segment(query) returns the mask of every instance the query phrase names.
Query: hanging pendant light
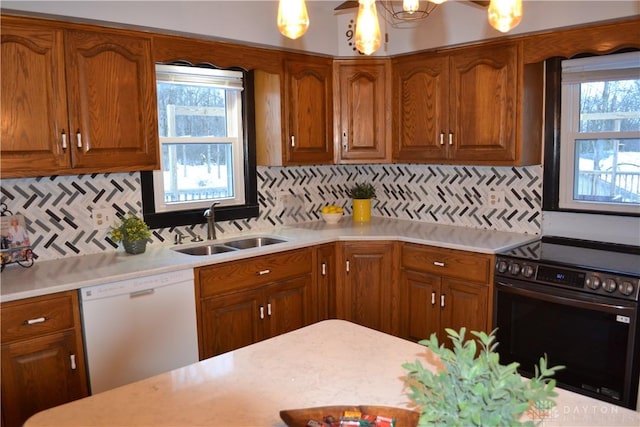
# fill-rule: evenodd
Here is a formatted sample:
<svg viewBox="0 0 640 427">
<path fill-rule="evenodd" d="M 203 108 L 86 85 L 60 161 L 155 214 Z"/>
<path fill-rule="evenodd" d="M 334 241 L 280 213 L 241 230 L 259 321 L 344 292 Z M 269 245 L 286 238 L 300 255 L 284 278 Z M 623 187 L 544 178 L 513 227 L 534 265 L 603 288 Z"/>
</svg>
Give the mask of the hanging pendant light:
<svg viewBox="0 0 640 427">
<path fill-rule="evenodd" d="M 356 23 L 355 46 L 361 52 L 366 55 L 370 55 L 380 47 L 381 41 L 381 35 L 379 23 L 377 15 L 376 4 L 375 0 L 359 0 L 359 8 Z"/>
<path fill-rule="evenodd" d="M 309 18 L 306 7 L 305 0 L 280 0 L 279 3 L 277 19 L 277 25 L 280 32 L 285 36 L 291 39 L 296 39 L 305 34 L 309 25 Z"/>
<path fill-rule="evenodd" d="M 416 12 L 419 8 L 419 0 L 403 0 L 403 10 L 407 13 L 412 14 Z"/>
<path fill-rule="evenodd" d="M 491 0 L 488 10 L 488 19 L 491 26 L 504 33 L 505 33 L 516 27 L 520 22 L 522 18 L 522 0 Z"/>
</svg>

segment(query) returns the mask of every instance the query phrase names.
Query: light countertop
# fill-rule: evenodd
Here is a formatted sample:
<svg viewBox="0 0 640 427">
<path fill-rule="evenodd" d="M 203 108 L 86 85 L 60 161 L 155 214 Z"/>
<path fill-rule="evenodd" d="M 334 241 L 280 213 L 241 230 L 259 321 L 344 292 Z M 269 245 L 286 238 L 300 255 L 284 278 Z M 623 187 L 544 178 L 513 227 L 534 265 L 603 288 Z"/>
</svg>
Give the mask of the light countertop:
<svg viewBox="0 0 640 427">
<path fill-rule="evenodd" d="M 138 255 L 127 255 L 122 249 L 96 254 L 64 258 L 59 260 L 43 261 L 36 260 L 32 267 L 26 268 L 14 264 L 8 265 L 0 275 L 0 302 L 4 302 L 133 278 L 246 258 L 342 240 L 394 240 L 490 254 L 506 250 L 539 238 L 535 235 L 468 228 L 375 217 L 368 223 L 353 222 L 350 217 L 344 217 L 338 224 L 332 225 L 321 221 L 305 223 L 248 233 L 226 234 L 214 242 L 219 243 L 239 238 L 258 235 L 285 238 L 285 243 L 256 248 L 205 256 L 195 256 L 178 253 L 171 249 L 176 247 L 170 244 L 164 245 L 156 244 L 148 245 L 146 253 Z M 186 243 L 179 247 L 185 247 L 203 244 L 203 243 Z"/>
<path fill-rule="evenodd" d="M 282 426 L 279 410 L 332 405 L 376 405 L 408 408 L 410 404 L 403 381 L 406 372 L 401 365 L 418 359 L 435 371 L 432 353 L 421 345 L 341 320 L 328 320 L 166 373 L 38 413 L 28 420 L 24 427 L 69 426 L 230 426 Z M 544 426 L 640 426 L 640 413 L 557 388 L 556 408 L 542 417 Z"/>
</svg>

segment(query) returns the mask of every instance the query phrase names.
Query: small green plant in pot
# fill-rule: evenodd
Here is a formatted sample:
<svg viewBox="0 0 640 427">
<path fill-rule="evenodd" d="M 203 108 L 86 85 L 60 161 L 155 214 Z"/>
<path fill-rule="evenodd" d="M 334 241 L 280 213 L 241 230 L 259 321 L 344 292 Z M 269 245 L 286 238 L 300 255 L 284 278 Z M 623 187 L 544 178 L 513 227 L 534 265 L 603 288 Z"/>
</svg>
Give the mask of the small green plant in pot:
<svg viewBox="0 0 640 427">
<path fill-rule="evenodd" d="M 347 190 L 347 195 L 353 199 L 353 221 L 366 222 L 370 221 L 371 215 L 371 199 L 376 197 L 375 187 L 371 184 L 367 183 L 356 183 L 355 185 Z"/>
<path fill-rule="evenodd" d="M 126 252 L 133 254 L 143 253 L 146 249 L 146 243 L 151 236 L 151 232 L 144 220 L 131 213 L 130 213 L 125 216 L 120 218 L 119 222 L 110 229 L 109 234 L 110 238 L 115 242 L 122 242 Z"/>
<path fill-rule="evenodd" d="M 554 407 L 556 403 L 551 399 L 558 394 L 554 392 L 555 382 L 551 377 L 563 366 L 547 367 L 547 356 L 541 357 L 533 378 L 525 380 L 516 372 L 519 364 L 515 362 L 508 365 L 501 365 L 496 351 L 495 330 L 490 333 L 471 331 L 480 343 L 479 353 L 475 338 L 465 342 L 465 327 L 458 332 L 451 329 L 445 329 L 453 344 L 453 351 L 439 344 L 436 335 L 432 334 L 429 340 L 419 341 L 439 357 L 444 369 L 434 374 L 417 360 L 413 363 L 406 363 L 402 365 L 408 372 L 405 384 L 410 388 L 409 396 L 421 411 L 419 426 L 534 426 L 532 421 L 520 421 L 521 416 L 530 409 L 537 411 L 547 411 Z"/>
</svg>

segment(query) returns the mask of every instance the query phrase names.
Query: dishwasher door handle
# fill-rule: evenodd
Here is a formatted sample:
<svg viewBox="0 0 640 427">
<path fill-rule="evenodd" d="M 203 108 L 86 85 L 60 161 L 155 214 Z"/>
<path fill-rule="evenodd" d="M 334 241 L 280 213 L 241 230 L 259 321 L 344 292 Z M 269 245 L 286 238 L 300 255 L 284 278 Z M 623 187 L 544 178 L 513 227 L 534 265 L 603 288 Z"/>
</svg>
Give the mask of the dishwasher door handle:
<svg viewBox="0 0 640 427">
<path fill-rule="evenodd" d="M 151 289 L 147 289 L 139 291 L 137 291 L 129 293 L 129 297 L 131 298 L 142 297 L 140 296 L 150 295 L 154 293 L 156 289 L 152 288 Z"/>
</svg>

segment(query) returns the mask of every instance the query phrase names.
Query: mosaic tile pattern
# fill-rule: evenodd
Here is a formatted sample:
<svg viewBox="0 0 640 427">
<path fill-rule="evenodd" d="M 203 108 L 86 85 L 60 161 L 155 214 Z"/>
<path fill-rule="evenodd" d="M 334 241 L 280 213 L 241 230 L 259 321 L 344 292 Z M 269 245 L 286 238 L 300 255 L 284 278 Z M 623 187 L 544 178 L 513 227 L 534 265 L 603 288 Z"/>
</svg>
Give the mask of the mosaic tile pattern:
<svg viewBox="0 0 640 427">
<path fill-rule="evenodd" d="M 288 225 L 320 219 L 319 210 L 325 204 L 332 203 L 343 206 L 347 215 L 351 214 L 351 203 L 346 194 L 346 189 L 357 181 L 370 181 L 377 187 L 377 197 L 373 202 L 373 215 L 451 225 L 534 234 L 541 233 L 542 167 L 538 165 L 518 168 L 395 164 L 379 165 L 356 165 L 281 167 L 258 167 L 258 181 L 260 217 L 217 223 L 219 237 L 231 232 L 268 229 L 277 225 Z M 141 189 L 139 173 L 115 173 L 2 180 L 0 199 L 13 213 L 25 216 L 36 259 L 44 260 L 116 250 L 116 246 L 106 239 L 107 230 L 94 230 L 92 212 L 96 208 L 107 208 L 120 213 L 141 211 Z M 172 241 L 176 232 L 191 236 L 206 236 L 205 225 L 199 225 L 153 230 L 153 243 Z M 504 192 L 504 207 L 498 208 L 488 206 L 489 190 Z"/>
</svg>

